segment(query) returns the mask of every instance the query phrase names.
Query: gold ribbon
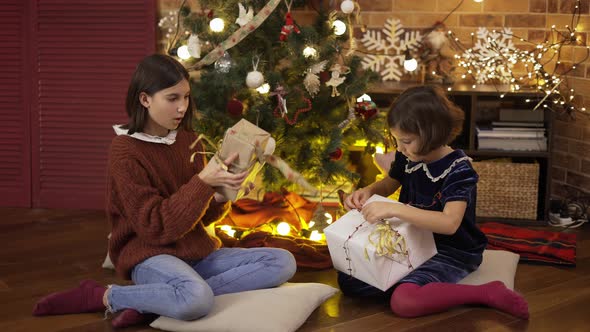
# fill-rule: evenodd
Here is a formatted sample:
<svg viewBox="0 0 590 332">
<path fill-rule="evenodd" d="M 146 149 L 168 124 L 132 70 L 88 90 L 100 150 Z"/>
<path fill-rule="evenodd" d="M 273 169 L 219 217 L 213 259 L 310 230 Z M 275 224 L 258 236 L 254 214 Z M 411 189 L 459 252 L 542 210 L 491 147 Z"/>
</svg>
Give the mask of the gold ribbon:
<svg viewBox="0 0 590 332">
<path fill-rule="evenodd" d="M 377 256 L 385 256 L 388 258 L 394 259 L 396 255 L 405 257 L 409 259 L 409 255 L 405 239 L 399 232 L 391 227 L 388 220 L 383 220 L 376 224 L 373 231 L 368 236 L 369 243 L 365 248 L 364 252 L 366 260 L 370 260 L 370 256 L 368 255 L 368 245 L 371 245 L 375 248 L 375 252 Z"/>
<path fill-rule="evenodd" d="M 186 69 L 189 70 L 197 70 L 207 65 L 211 64 L 221 57 L 224 53 L 226 51 L 236 45 L 252 32 L 258 28 L 270 15 L 276 8 L 280 1 L 281 0 L 270 0 L 254 17 L 251 21 L 238 29 L 228 38 L 211 51 L 196 64 Z"/>
<path fill-rule="evenodd" d="M 352 55 L 356 51 L 357 47 L 357 42 L 354 36 L 354 27 L 352 22 L 352 18 L 353 14 L 350 13 L 347 18 L 349 29 L 349 49 L 346 54 L 348 56 Z M 354 9 L 357 13 L 354 13 L 354 17 L 356 24 L 360 26 L 361 32 L 366 32 L 366 25 L 363 24 L 362 18 L 360 14 L 361 9 L 359 3 L 356 1 L 354 1 Z"/>
<path fill-rule="evenodd" d="M 216 153 L 204 151 L 197 151 L 192 154 L 190 158 L 190 162 L 193 163 L 194 161 L 195 156 L 198 154 L 208 155 L 212 155 L 212 158 L 215 158 L 217 162 L 224 171 L 227 171 L 228 169 L 227 165 L 220 159 L 217 153 Z M 213 143 L 210 139 L 203 134 L 200 134 L 194 142 L 190 145 L 189 149 L 194 149 L 196 145 L 199 141 L 203 140 L 216 150 L 219 150 L 220 143 L 218 144 Z"/>
</svg>

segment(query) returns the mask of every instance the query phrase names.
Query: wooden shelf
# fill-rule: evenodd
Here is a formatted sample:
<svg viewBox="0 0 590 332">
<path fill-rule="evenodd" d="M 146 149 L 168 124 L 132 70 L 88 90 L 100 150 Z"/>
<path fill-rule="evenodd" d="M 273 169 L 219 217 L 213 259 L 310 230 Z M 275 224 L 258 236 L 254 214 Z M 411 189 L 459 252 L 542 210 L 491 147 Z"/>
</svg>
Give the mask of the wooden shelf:
<svg viewBox="0 0 590 332">
<path fill-rule="evenodd" d="M 541 158 L 549 158 L 550 154 L 545 151 L 517 151 L 495 150 L 477 150 L 468 149 L 464 150 L 466 154 L 471 156 L 486 157 L 520 157 Z"/>
<path fill-rule="evenodd" d="M 450 85 L 439 85 L 451 94 L 456 94 L 471 95 L 471 94 L 499 96 L 501 94 L 505 94 L 505 98 L 511 95 L 526 96 L 538 96 L 539 94 L 538 90 L 531 88 L 522 88 L 517 92 L 511 92 L 511 88 L 510 85 L 477 85 L 473 89 L 473 85 L 465 84 L 454 84 Z M 398 94 L 411 87 L 420 86 L 425 85 L 417 82 L 380 82 L 370 86 L 367 93 L 370 94 Z"/>
</svg>

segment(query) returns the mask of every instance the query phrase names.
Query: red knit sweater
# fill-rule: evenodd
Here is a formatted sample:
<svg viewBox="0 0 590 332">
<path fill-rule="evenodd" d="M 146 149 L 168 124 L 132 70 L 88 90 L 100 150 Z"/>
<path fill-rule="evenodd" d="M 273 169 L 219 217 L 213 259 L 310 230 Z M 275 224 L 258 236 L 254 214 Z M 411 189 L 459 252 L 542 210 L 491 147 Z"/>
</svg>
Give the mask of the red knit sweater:
<svg viewBox="0 0 590 332">
<path fill-rule="evenodd" d="M 230 203 L 217 203 L 213 198 L 215 190 L 196 176 L 205 166 L 205 157 L 196 157 L 194 163 L 190 163 L 190 157 L 193 152 L 188 149 L 196 136 L 192 133 L 180 129 L 174 143 L 170 145 L 148 142 L 122 135 L 114 138 L 110 148 L 108 168 L 107 201 L 106 211 L 112 230 L 109 246 L 109 253 L 118 275 L 126 279 L 130 279 L 131 270 L 135 265 L 152 256 L 163 254 L 173 255 L 181 259 L 199 259 L 205 257 L 220 246 L 219 239 L 210 237 L 203 227 L 222 218 L 229 209 Z M 202 150 L 202 145 L 198 144 L 197 149 Z"/>
</svg>

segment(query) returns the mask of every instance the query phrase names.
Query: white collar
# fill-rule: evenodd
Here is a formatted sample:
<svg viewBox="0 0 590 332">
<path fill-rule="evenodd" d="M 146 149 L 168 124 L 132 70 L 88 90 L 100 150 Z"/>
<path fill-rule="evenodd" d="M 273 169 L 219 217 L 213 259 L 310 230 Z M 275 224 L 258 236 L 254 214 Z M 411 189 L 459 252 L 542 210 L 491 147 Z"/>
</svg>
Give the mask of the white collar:
<svg viewBox="0 0 590 332">
<path fill-rule="evenodd" d="M 451 165 L 446 168 L 439 176 L 433 177 L 426 163 L 422 162 L 418 163 L 412 167 L 409 167 L 410 160 L 407 158 L 408 162 L 405 166 L 405 173 L 409 174 L 419 169 L 423 169 L 427 177 L 433 182 L 437 182 L 444 177 L 459 163 L 466 160 L 470 161 L 472 160 L 469 156 L 465 156 L 454 160 Z"/>
<path fill-rule="evenodd" d="M 128 134 L 128 129 L 121 128 L 124 125 L 113 125 L 113 128 L 117 136 L 126 135 L 142 141 L 150 142 L 155 143 L 159 143 L 169 145 L 173 144 L 175 141 L 177 133 L 177 130 L 173 130 L 169 132 L 167 136 L 163 137 L 155 136 L 150 135 L 145 133 L 139 132 L 134 133 L 131 135 Z"/>
</svg>

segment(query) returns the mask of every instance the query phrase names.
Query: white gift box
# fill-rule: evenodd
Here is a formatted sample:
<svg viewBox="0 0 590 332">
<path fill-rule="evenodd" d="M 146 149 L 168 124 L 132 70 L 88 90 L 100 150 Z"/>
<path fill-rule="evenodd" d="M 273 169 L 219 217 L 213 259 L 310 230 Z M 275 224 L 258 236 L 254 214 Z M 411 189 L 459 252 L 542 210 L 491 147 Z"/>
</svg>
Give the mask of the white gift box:
<svg viewBox="0 0 590 332">
<path fill-rule="evenodd" d="M 407 255 L 391 255 L 380 256 L 377 251 L 375 245 L 378 241 L 380 235 L 372 232 L 378 227 L 378 223 L 372 224 L 366 222 L 359 210 L 351 210 L 329 226 L 325 228 L 324 232 L 333 264 L 335 269 L 348 274 L 381 290 L 385 291 L 412 271 L 437 253 L 432 232 L 394 218 L 388 221 L 390 227 L 402 236 L 407 249 Z M 366 202 L 382 201 L 400 204 L 400 203 L 378 195 L 374 195 Z"/>
</svg>

